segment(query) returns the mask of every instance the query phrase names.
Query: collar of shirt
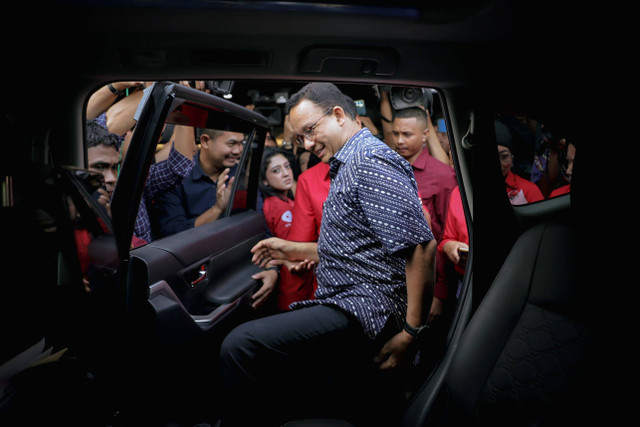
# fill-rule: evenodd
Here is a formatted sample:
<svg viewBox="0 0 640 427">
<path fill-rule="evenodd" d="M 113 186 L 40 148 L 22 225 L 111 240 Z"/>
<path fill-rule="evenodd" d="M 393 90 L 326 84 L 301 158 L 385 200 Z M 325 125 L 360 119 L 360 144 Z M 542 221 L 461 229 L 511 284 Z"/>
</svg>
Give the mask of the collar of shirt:
<svg viewBox="0 0 640 427">
<path fill-rule="evenodd" d="M 346 141 L 344 145 L 329 159 L 330 168 L 329 172 L 331 179 L 334 179 L 337 174 L 339 168 L 342 164 L 346 163 L 356 150 L 358 146 L 358 142 L 363 139 L 372 136 L 372 135 L 368 128 L 362 128 L 362 129 Z"/>
<path fill-rule="evenodd" d="M 422 170 L 426 169 L 428 161 L 430 156 L 427 149 L 426 150 L 426 146 L 423 146 L 422 150 L 418 156 L 411 165 L 414 169 Z"/>
<path fill-rule="evenodd" d="M 194 164 L 192 174 L 192 179 L 195 181 L 202 179 L 205 177 L 209 179 L 211 178 L 206 174 L 205 174 L 200 165 L 199 156 L 200 158 L 200 151 L 198 151 L 194 157 Z"/>
<path fill-rule="evenodd" d="M 519 187 L 517 180 L 517 176 L 511 171 L 510 170 L 504 178 L 506 186 L 511 189 L 518 189 Z"/>
</svg>

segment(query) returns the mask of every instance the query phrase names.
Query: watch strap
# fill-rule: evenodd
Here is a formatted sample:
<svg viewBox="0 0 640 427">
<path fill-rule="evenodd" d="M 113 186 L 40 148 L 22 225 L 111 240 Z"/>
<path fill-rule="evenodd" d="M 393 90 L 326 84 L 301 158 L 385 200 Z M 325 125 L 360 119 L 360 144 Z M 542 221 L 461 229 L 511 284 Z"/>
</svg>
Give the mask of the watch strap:
<svg viewBox="0 0 640 427">
<path fill-rule="evenodd" d="M 403 329 L 412 336 L 417 339 L 420 335 L 423 330 L 428 329 L 429 325 L 423 325 L 416 328 L 410 325 L 405 321 L 404 324 Z"/>
<path fill-rule="evenodd" d="M 109 83 L 107 86 L 111 92 L 115 95 L 120 95 L 121 92 L 114 87 L 113 84 Z"/>
</svg>

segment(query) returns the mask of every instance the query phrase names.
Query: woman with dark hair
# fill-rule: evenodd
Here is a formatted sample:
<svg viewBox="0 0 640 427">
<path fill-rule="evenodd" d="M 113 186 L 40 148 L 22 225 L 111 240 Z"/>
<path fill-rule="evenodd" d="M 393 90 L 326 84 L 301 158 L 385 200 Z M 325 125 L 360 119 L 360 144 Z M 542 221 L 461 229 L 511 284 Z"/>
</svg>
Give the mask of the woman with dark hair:
<svg viewBox="0 0 640 427">
<path fill-rule="evenodd" d="M 292 189 L 294 182 L 294 175 L 288 158 L 285 152 L 278 149 L 267 147 L 263 156 L 260 174 L 259 187 L 264 199 L 263 208 L 266 223 L 273 236 L 286 239 L 289 233 L 292 222 L 292 212 L 294 204 L 294 195 Z"/>
</svg>

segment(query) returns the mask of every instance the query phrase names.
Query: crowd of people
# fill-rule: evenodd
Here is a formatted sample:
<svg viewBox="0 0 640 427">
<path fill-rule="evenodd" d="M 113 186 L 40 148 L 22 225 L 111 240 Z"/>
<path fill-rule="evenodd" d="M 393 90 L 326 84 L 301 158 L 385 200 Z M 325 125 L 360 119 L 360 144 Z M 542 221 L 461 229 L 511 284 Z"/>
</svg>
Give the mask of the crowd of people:
<svg viewBox="0 0 640 427">
<path fill-rule="evenodd" d="M 268 133 L 259 176 L 260 205 L 269 237 L 253 248 L 253 261 L 266 269 L 254 277 L 264 283 L 253 299 L 256 309 L 274 294 L 276 314 L 241 326 L 223 343 L 223 370 L 232 398 L 248 391 L 264 392 L 264 386 L 276 387 L 272 372 L 294 372 L 315 360 L 320 368 L 351 377 L 339 365 L 343 357 L 363 368 L 362 347 L 373 351 L 377 369 L 388 370 L 401 366 L 423 329 L 429 329 L 431 339 L 444 339 L 464 275 L 469 245 L 467 226 L 444 121 L 439 115 L 437 103 L 394 108 L 389 89 L 378 88 L 379 121 L 358 114 L 353 100 L 332 84 L 309 84 L 289 99 L 286 107 L 283 133 L 275 137 Z M 133 246 L 217 220 L 228 206 L 246 135 L 236 132 L 175 126 L 166 135 L 148 176 L 135 227 Z M 509 199 L 513 205 L 533 202 L 569 192 L 574 146 L 534 121 L 506 115 L 495 119 L 497 150 Z M 104 174 L 106 187 L 98 200 L 108 209 L 119 165 L 136 122 L 135 113 L 147 82 L 120 82 L 107 85 L 92 96 L 87 107 L 89 168 Z M 152 204 L 158 213 L 154 225 L 148 210 Z M 333 349 L 341 346 L 336 356 L 328 355 L 326 346 Z M 343 347 L 354 349 L 348 358 Z M 358 375 L 370 374 L 359 368 Z M 275 363 L 282 371 L 272 370 Z"/>
</svg>

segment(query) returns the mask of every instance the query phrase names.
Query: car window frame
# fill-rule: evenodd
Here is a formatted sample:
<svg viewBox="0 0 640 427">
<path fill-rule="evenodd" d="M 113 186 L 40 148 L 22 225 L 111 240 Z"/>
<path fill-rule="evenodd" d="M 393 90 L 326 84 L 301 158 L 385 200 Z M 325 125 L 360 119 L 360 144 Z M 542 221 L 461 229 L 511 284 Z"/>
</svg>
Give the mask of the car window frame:
<svg viewBox="0 0 640 427">
<path fill-rule="evenodd" d="M 127 154 L 124 158 L 111 205 L 113 226 L 119 255 L 121 259 L 128 259 L 136 216 L 146 180 L 163 126 L 171 113 L 176 111 L 179 107 L 186 104 L 209 111 L 211 117 L 219 118 L 223 116 L 225 120 L 231 120 L 237 126 L 254 130 L 249 132 L 248 144 L 265 136 L 269 126 L 267 119 L 263 116 L 244 107 L 219 97 L 170 81 L 160 81 L 154 83 L 148 90 L 141 103 L 135 129 L 132 135 Z M 239 184 L 237 179 L 231 197 Z M 246 149 L 240 162 L 245 161 Z M 260 143 L 256 151 L 258 155 L 261 147 Z M 246 165 L 253 170 L 253 165 Z M 257 186 L 253 190 L 257 193 Z M 233 200 L 228 205 L 232 206 Z M 138 203 L 132 203 L 133 199 Z"/>
</svg>

